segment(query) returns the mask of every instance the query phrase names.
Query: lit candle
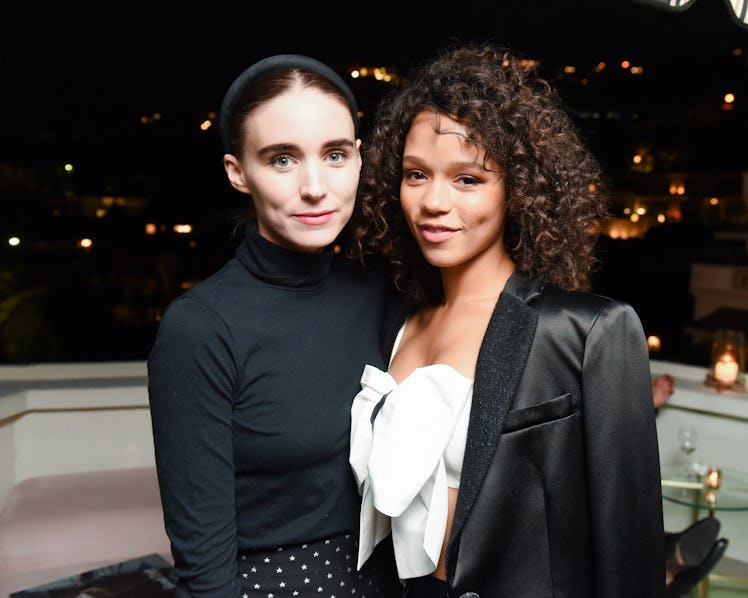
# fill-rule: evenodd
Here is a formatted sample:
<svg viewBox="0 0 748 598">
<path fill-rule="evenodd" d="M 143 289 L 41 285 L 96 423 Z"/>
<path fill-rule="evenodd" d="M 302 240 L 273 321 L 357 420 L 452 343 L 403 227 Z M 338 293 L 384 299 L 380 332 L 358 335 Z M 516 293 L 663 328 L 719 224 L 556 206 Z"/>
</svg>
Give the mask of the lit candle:
<svg viewBox="0 0 748 598">
<path fill-rule="evenodd" d="M 713 489 L 719 489 L 721 482 L 721 470 L 716 467 L 710 467 L 707 474 L 706 483 L 707 487 Z"/>
<path fill-rule="evenodd" d="M 733 356 L 728 353 L 723 353 L 714 365 L 714 378 L 719 382 L 726 384 L 732 384 L 736 381 L 738 373 L 738 365 Z"/>
</svg>

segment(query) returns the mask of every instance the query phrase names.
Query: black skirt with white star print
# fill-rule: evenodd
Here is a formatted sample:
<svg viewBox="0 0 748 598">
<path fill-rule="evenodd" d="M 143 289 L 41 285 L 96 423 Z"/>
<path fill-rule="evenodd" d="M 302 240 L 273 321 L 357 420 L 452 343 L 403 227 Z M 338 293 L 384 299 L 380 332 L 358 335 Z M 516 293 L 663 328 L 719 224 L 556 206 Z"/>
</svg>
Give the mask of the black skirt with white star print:
<svg viewBox="0 0 748 598">
<path fill-rule="evenodd" d="M 238 563 L 243 598 L 375 598 L 384 596 L 385 579 L 383 571 L 373 562 L 367 563 L 360 572 L 356 570 L 358 546 L 354 535 L 346 534 L 307 544 L 279 547 L 271 551 L 252 551 L 240 553 Z"/>
</svg>

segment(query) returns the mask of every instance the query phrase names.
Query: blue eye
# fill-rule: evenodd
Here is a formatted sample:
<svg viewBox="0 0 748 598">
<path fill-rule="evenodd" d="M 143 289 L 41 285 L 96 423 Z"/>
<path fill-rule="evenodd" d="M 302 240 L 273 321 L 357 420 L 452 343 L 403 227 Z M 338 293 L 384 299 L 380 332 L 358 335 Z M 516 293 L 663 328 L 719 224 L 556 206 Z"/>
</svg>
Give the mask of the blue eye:
<svg viewBox="0 0 748 598">
<path fill-rule="evenodd" d="M 286 155 L 275 156 L 271 161 L 273 165 L 282 169 L 288 168 L 291 164 L 291 158 Z"/>
</svg>

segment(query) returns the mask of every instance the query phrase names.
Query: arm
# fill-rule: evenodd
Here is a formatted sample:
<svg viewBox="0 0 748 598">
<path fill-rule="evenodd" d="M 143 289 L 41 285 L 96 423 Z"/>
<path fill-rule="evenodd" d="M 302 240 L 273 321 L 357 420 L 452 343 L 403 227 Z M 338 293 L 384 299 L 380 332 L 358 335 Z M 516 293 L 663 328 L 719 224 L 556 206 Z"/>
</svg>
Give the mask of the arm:
<svg viewBox="0 0 748 598">
<path fill-rule="evenodd" d="M 188 298 L 175 302 L 166 312 L 148 361 L 148 384 L 156 459 L 166 530 L 171 541 L 176 573 L 193 596 L 228 597 L 235 598 L 240 595 L 236 567 L 237 553 L 235 491 L 232 432 L 232 394 L 235 375 L 231 337 L 224 323 L 215 313 Z"/>
<path fill-rule="evenodd" d="M 638 597 L 649 598 L 663 595 L 665 583 L 664 536 L 658 445 L 646 340 L 638 316 L 629 305 L 613 302 L 601 312 L 592 327 L 586 343 L 582 377 L 590 514 L 597 596 L 612 598 Z"/>
</svg>

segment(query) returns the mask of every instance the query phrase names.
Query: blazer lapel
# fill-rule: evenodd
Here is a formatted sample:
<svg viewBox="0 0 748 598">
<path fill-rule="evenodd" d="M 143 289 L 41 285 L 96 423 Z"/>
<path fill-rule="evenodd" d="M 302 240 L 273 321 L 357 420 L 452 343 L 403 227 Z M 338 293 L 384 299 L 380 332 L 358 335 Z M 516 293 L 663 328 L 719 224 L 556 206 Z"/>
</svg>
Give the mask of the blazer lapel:
<svg viewBox="0 0 748 598">
<path fill-rule="evenodd" d="M 490 320 L 478 355 L 465 453 L 459 491 L 449 543 L 447 560 L 450 578 L 454 572 L 457 542 L 465 522 L 469 517 L 498 443 L 505 419 L 514 397 L 532 346 L 537 324 L 537 311 L 526 303 L 539 294 L 543 284 L 526 277 L 523 273 L 514 272 L 500 296 Z"/>
</svg>

